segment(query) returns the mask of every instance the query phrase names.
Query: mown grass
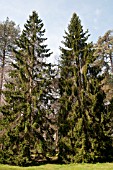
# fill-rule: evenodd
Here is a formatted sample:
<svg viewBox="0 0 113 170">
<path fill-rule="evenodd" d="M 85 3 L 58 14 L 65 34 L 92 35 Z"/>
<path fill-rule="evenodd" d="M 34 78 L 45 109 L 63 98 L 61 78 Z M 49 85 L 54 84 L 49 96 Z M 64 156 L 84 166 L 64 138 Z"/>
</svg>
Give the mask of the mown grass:
<svg viewBox="0 0 113 170">
<path fill-rule="evenodd" d="M 99 163 L 97 164 L 71 164 L 65 165 L 49 164 L 44 165 L 29 167 L 20 167 L 16 166 L 2 165 L 0 163 L 0 170 L 113 170 L 113 163 Z"/>
</svg>

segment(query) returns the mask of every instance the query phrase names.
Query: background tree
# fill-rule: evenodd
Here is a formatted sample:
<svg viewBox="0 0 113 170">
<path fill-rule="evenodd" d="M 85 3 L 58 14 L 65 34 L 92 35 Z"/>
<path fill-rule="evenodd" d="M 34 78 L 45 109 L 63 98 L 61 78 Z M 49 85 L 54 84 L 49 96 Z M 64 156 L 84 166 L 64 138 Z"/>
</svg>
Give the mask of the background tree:
<svg viewBox="0 0 113 170">
<path fill-rule="evenodd" d="M 103 89 L 107 95 L 106 98 L 106 102 L 110 101 L 112 99 L 113 93 L 113 31 L 111 30 L 107 31 L 104 35 L 105 36 L 99 37 L 99 38 L 96 44 L 94 44 L 94 48 L 96 49 L 94 54 L 99 56 L 97 60 L 96 59 L 96 64 L 101 66 L 102 68 L 102 73 L 105 74 L 105 78 L 103 82 L 102 81 L 103 85 Z"/>
<path fill-rule="evenodd" d="M 60 105 L 58 122 L 59 126 L 59 160 L 65 162 L 95 162 L 106 161 L 111 158 L 111 153 L 109 153 L 111 146 L 111 140 L 109 136 L 108 126 L 110 119 L 109 112 L 107 116 L 107 111 L 104 102 L 105 95 L 101 88 L 101 82 L 103 78 L 99 73 L 101 72 L 101 68 L 96 66 L 93 64 L 97 56 L 94 56 L 92 48 L 92 44 L 87 43 L 88 36 L 87 32 L 83 32 L 83 29 L 81 25 L 81 22 L 78 16 L 74 13 L 68 27 L 68 31 L 65 31 L 65 34 L 63 43 L 64 47 L 60 47 L 61 52 L 60 69 L 60 77 L 59 81 L 60 95 L 59 101 Z"/>
<path fill-rule="evenodd" d="M 104 35 L 105 36 L 99 37 L 99 38 L 96 44 L 94 44 L 95 51 L 95 55 L 97 55 L 98 56 L 95 62 L 95 65 L 99 66 L 100 68 L 101 66 L 102 72 L 102 73 L 105 77 L 102 81 L 102 86 L 103 84 L 102 88 L 106 94 L 105 102 L 104 100 L 107 110 L 107 111 L 111 113 L 111 130 L 113 133 L 113 122 L 112 124 L 113 120 L 113 31 L 111 30 L 107 31 Z"/>
<path fill-rule="evenodd" d="M 15 41 L 19 36 L 20 30 L 18 26 L 16 26 L 15 22 L 9 20 L 9 18 L 7 18 L 6 21 L 0 23 L 0 105 L 1 105 L 3 101 L 2 100 L 2 95 L 3 85 L 7 76 L 7 73 L 10 68 L 10 64 L 12 60 L 14 57 L 12 52 L 12 48 L 16 47 L 15 46 Z"/>
<path fill-rule="evenodd" d="M 54 71 L 51 64 L 46 62 L 46 58 L 47 58 L 51 55 L 50 51 L 44 43 L 46 39 L 44 37 L 45 29 L 43 28 L 43 24 L 37 13 L 34 11 L 25 25 L 21 35 L 16 44 L 17 46 L 17 50 L 14 50 L 15 57 L 15 61 L 13 64 L 14 69 L 10 72 L 10 81 L 5 85 L 6 89 L 4 92 L 6 101 L 6 105 L 1 108 L 1 112 L 3 113 L 5 122 L 7 121 L 9 125 L 6 130 L 4 143 L 3 146 L 3 153 L 2 158 L 5 163 L 20 165 L 25 165 L 30 163 L 34 160 L 36 155 L 38 159 L 44 159 L 51 155 L 54 150 L 53 146 L 54 142 L 53 133 L 54 135 L 54 130 L 51 117 L 53 115 L 53 111 L 50 105 L 54 102 L 54 98 L 52 95 L 52 80 L 54 76 Z"/>
</svg>

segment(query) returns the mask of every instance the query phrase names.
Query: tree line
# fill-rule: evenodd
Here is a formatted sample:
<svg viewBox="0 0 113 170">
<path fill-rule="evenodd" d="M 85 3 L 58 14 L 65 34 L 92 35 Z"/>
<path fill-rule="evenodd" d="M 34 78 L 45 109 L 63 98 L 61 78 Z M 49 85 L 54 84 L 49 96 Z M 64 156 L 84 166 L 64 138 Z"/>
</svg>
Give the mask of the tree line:
<svg viewBox="0 0 113 170">
<path fill-rule="evenodd" d="M 44 25 L 37 12 L 33 11 L 26 22 L 24 28 L 21 32 L 19 27 L 7 17 L 6 21 L 0 23 L 0 118 L 1 122 L 0 127 L 0 163 L 25 166 L 36 163 L 40 161 L 46 161 L 48 162 L 54 159 L 61 163 L 73 163 L 86 162 L 90 163 L 101 162 L 109 162 L 113 161 L 113 122 L 113 54 L 113 33 L 111 30 L 107 31 L 103 37 L 99 37 L 97 43 L 88 42 L 88 31 L 84 31 L 82 26 L 81 21 L 76 13 L 73 14 L 67 29 L 63 38 L 62 45 L 60 48 L 60 56 L 57 64 L 49 63 L 48 60 L 52 53 L 46 44 L 45 32 Z"/>
</svg>

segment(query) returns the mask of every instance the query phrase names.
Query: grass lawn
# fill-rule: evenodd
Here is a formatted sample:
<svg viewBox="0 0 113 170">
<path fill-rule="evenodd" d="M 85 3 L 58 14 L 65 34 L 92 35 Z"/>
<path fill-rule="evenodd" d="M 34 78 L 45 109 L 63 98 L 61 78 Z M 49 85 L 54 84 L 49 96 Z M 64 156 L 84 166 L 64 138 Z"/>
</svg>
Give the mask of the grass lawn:
<svg viewBox="0 0 113 170">
<path fill-rule="evenodd" d="M 5 165 L 1 165 L 0 163 L 0 170 L 113 170 L 113 163 L 99 163 L 97 164 L 71 164 L 65 165 L 49 164 L 44 165 L 29 167 L 20 167 Z"/>
</svg>

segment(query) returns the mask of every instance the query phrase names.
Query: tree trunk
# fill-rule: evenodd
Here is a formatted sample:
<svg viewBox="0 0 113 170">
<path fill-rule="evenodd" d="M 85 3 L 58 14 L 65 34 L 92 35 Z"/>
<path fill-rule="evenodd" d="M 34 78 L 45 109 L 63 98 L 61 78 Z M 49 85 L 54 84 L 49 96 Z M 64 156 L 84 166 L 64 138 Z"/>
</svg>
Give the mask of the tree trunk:
<svg viewBox="0 0 113 170">
<path fill-rule="evenodd" d="M 5 48 L 3 51 L 3 60 L 1 68 L 1 72 L 0 85 L 0 107 L 2 104 L 2 96 L 3 84 L 4 78 L 4 74 L 5 60 Z"/>
</svg>

